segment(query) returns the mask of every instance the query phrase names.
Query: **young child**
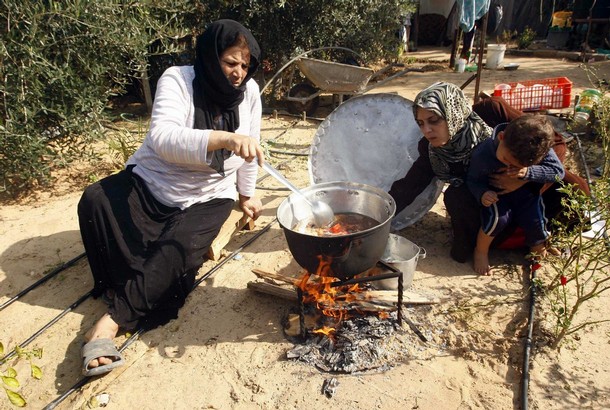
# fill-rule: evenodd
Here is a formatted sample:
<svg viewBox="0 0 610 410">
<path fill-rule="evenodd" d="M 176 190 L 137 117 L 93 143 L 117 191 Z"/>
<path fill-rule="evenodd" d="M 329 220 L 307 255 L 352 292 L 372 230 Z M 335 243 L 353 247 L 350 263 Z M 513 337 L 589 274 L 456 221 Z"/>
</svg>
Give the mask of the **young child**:
<svg viewBox="0 0 610 410">
<path fill-rule="evenodd" d="M 565 172 L 560 160 L 551 148 L 554 140 L 554 131 L 550 122 L 545 116 L 535 115 L 524 115 L 507 124 L 500 124 L 495 128 L 493 137 L 481 142 L 473 151 L 466 180 L 469 188 L 482 205 L 481 212 L 481 224 L 474 253 L 474 270 L 481 275 L 491 275 L 488 256 L 489 248 L 494 237 L 513 221 L 525 231 L 525 240 L 531 252 L 544 257 L 546 253 L 546 244 L 549 234 L 546 228 L 546 220 L 540 191 L 545 183 L 552 183 L 562 179 Z M 504 173 L 515 180 L 511 187 L 495 187 L 489 182 L 496 173 Z"/>
</svg>

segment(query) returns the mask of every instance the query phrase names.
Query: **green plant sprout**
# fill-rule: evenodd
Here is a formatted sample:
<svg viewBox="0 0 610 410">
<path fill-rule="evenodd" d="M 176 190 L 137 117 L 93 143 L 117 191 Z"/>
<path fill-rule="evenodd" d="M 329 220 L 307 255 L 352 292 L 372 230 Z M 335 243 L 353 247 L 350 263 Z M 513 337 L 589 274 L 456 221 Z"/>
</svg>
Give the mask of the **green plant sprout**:
<svg viewBox="0 0 610 410">
<path fill-rule="evenodd" d="M 25 407 L 28 403 L 18 391 L 22 385 L 19 381 L 17 372 L 13 366 L 10 366 L 4 369 L 4 365 L 7 363 L 7 359 L 0 360 L 0 377 L 2 380 L 2 386 L 10 403 L 14 406 L 19 407 Z M 36 380 L 40 380 L 43 374 L 41 368 L 32 362 L 33 358 L 41 359 L 43 351 L 42 349 L 35 348 L 31 350 L 26 350 L 16 346 L 15 351 L 17 358 L 14 362 L 24 359 L 29 361 L 30 367 L 30 376 Z M 0 341 L 0 356 L 4 356 L 4 346 Z"/>
</svg>

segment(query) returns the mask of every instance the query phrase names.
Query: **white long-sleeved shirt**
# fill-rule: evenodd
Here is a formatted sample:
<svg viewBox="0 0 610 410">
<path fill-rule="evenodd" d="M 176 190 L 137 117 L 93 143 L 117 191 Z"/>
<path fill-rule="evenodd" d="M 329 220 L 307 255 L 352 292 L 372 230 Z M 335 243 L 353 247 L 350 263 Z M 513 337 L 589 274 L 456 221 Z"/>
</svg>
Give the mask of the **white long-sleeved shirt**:
<svg viewBox="0 0 610 410">
<path fill-rule="evenodd" d="M 143 143 L 127 162 L 127 165 L 136 165 L 133 171 L 143 179 L 154 196 L 162 203 L 184 209 L 196 203 L 200 203 L 219 198 L 236 199 L 237 192 L 245 196 L 253 196 L 258 171 L 256 160 L 248 163 L 234 154 L 224 161 L 225 177 L 210 167 L 211 155 L 207 151 L 208 139 L 212 130 L 193 129 L 194 123 L 193 81 L 195 74 L 192 66 L 175 66 L 167 69 L 158 81 L 149 131 Z M 244 100 L 239 106 L 240 125 L 235 133 L 249 136 L 259 141 L 262 109 L 258 84 L 251 78 L 247 84 Z"/>
</svg>

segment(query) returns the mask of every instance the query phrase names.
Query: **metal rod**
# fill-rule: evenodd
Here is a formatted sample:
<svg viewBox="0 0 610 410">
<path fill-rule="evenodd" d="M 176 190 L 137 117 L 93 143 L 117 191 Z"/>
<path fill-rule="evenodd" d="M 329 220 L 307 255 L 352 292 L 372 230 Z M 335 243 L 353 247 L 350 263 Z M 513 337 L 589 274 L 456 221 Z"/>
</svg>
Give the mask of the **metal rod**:
<svg viewBox="0 0 610 410">
<path fill-rule="evenodd" d="M 406 68 L 397 73 L 371 85 L 366 87 L 361 93 L 363 94 L 377 87 L 379 87 L 395 79 L 396 78 L 408 73 L 409 72 L 419 72 L 421 73 L 425 71 L 421 68 Z"/>
<path fill-rule="evenodd" d="M 299 317 L 300 335 L 302 340 L 304 341 L 306 340 L 307 332 L 305 325 L 305 309 L 303 297 L 303 290 L 299 287 L 297 287 L 297 294 L 299 306 Z"/>
<path fill-rule="evenodd" d="M 338 281 L 330 283 L 330 287 L 335 287 L 354 284 L 360 283 L 367 282 L 375 281 L 384 279 L 395 278 L 402 276 L 402 273 L 397 271 L 398 272 L 387 273 L 364 277 L 358 278 L 353 278 L 343 281 Z"/>
<path fill-rule="evenodd" d="M 43 283 L 55 276 L 62 271 L 71 266 L 84 257 L 87 253 L 83 253 L 65 263 L 57 267 L 40 279 L 8 300 L 4 302 L 0 305 L 0 311 L 1 311 L 20 298 Z"/>
<path fill-rule="evenodd" d="M 405 317 L 404 318 L 405 322 L 407 323 L 410 328 L 423 342 L 427 342 L 428 340 L 419 329 L 409 318 Z"/>
<path fill-rule="evenodd" d="M 78 306 L 92 295 L 93 289 L 87 293 L 82 296 L 76 301 L 58 315 L 44 326 L 27 339 L 18 345 L 21 348 L 25 347 L 45 331 L 58 321 L 64 316 Z M 16 354 L 16 349 L 14 349 L 6 355 L 0 359 L 0 363 L 2 363 Z"/>
<path fill-rule="evenodd" d="M 398 277 L 398 292 L 397 319 L 397 323 L 399 327 L 402 326 L 402 315 L 403 293 L 403 286 L 404 284 L 403 275 L 401 271 Z"/>
</svg>

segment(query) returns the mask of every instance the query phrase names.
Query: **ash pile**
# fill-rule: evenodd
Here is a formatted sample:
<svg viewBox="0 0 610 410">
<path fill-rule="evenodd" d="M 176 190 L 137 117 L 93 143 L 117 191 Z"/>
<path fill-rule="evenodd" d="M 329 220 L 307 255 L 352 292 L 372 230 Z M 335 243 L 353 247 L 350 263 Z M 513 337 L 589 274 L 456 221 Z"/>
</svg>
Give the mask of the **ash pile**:
<svg viewBox="0 0 610 410">
<path fill-rule="evenodd" d="M 289 329 L 284 329 L 287 337 L 298 344 L 287 352 L 287 358 L 307 363 L 314 366 L 323 371 L 337 373 L 355 373 L 369 371 L 385 371 L 403 361 L 407 357 L 410 350 L 405 345 L 405 340 L 399 337 L 404 331 L 398 327 L 396 312 L 391 312 L 386 316 L 381 318 L 376 315 L 365 315 L 341 321 L 336 328 L 324 335 L 324 330 L 307 331 L 305 336 L 298 342 L 299 336 L 295 336 Z"/>
</svg>

